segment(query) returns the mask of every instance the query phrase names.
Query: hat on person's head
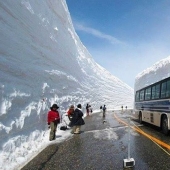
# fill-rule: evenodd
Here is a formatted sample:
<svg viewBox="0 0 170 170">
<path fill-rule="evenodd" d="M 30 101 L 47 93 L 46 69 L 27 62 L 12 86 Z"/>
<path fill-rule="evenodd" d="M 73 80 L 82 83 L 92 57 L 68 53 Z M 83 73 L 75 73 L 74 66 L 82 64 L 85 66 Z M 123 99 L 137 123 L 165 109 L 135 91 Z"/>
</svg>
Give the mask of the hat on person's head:
<svg viewBox="0 0 170 170">
<path fill-rule="evenodd" d="M 59 108 L 57 104 L 53 104 L 51 108 L 50 106 L 51 109 L 54 108 L 58 109 Z"/>
<path fill-rule="evenodd" d="M 71 104 L 70 109 L 74 109 L 74 105 L 72 105 Z"/>
<path fill-rule="evenodd" d="M 82 107 L 80 103 L 79 105 L 78 103 L 77 108 L 81 108 Z"/>
</svg>

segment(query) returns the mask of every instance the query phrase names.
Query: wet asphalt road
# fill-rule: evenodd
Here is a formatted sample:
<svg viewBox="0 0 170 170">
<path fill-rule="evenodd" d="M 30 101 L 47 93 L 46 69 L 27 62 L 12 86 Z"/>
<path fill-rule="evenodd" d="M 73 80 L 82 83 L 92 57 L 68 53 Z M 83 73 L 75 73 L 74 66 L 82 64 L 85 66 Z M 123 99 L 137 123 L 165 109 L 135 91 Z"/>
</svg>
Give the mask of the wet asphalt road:
<svg viewBox="0 0 170 170">
<path fill-rule="evenodd" d="M 112 112 L 111 111 L 106 113 L 105 121 L 103 124 L 103 118 L 101 113 L 97 113 L 85 118 L 86 123 L 82 128 L 83 132 L 79 135 L 74 135 L 63 143 L 50 145 L 25 166 L 22 170 L 84 170 L 123 170 L 123 159 L 127 159 L 128 155 L 128 127 L 123 125 L 116 120 L 114 116 L 114 112 L 122 120 L 127 122 L 127 111 L 123 113 L 118 111 Z M 130 137 L 131 143 L 130 156 L 135 159 L 135 167 L 126 169 L 141 170 L 170 170 L 170 156 L 149 139 L 133 130 L 130 130 L 131 135 Z M 170 145 L 170 136 L 166 137 L 159 132 L 159 130 L 153 128 L 147 125 L 139 127 L 148 133 L 153 134 L 157 137 L 165 142 Z M 138 125 L 140 125 L 136 122 L 130 121 Z"/>
</svg>

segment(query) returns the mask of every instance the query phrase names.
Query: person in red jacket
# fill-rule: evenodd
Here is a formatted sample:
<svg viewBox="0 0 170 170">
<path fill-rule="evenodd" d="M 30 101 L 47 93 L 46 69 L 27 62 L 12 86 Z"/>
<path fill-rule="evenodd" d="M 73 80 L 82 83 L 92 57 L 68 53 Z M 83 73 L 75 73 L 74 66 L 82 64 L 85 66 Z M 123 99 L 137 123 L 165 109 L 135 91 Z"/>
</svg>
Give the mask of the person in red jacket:
<svg viewBox="0 0 170 170">
<path fill-rule="evenodd" d="M 74 111 L 74 105 L 71 105 L 69 108 L 69 110 L 67 112 L 68 117 L 70 121 L 71 121 Z"/>
<path fill-rule="evenodd" d="M 48 116 L 47 120 L 48 118 L 47 122 L 48 120 L 48 125 L 50 125 L 50 129 L 51 129 L 50 133 L 49 138 L 50 141 L 55 140 L 56 136 L 55 135 L 57 127 L 57 124 L 60 123 L 60 116 L 58 111 L 56 110 L 60 107 L 57 106 L 57 104 L 53 104 L 51 108 L 50 106 L 51 111 L 48 112 Z"/>
</svg>

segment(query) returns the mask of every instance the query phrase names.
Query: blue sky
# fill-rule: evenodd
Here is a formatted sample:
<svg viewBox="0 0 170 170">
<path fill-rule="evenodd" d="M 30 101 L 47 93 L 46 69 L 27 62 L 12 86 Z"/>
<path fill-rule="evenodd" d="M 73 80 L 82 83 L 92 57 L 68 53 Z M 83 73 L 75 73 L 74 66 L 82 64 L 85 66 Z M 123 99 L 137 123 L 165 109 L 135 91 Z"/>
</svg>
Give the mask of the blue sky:
<svg viewBox="0 0 170 170">
<path fill-rule="evenodd" d="M 136 75 L 147 68 L 151 66 L 156 62 L 170 55 L 170 0 L 66 0 L 73 23 L 76 31 L 81 40 L 88 50 L 96 62 L 105 68 L 115 76 L 117 77 L 133 88 Z"/>
</svg>

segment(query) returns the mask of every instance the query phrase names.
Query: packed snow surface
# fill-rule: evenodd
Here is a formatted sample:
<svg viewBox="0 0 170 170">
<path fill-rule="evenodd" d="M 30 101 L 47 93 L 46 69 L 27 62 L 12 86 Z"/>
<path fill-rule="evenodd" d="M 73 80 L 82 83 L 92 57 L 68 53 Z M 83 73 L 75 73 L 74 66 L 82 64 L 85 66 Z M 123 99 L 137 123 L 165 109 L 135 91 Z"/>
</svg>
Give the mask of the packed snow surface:
<svg viewBox="0 0 170 170">
<path fill-rule="evenodd" d="M 164 79 L 170 77 L 170 56 L 166 58 L 159 61 L 152 66 L 143 71 L 136 76 L 135 81 L 135 91 L 136 91 L 147 86 Z"/>
</svg>

